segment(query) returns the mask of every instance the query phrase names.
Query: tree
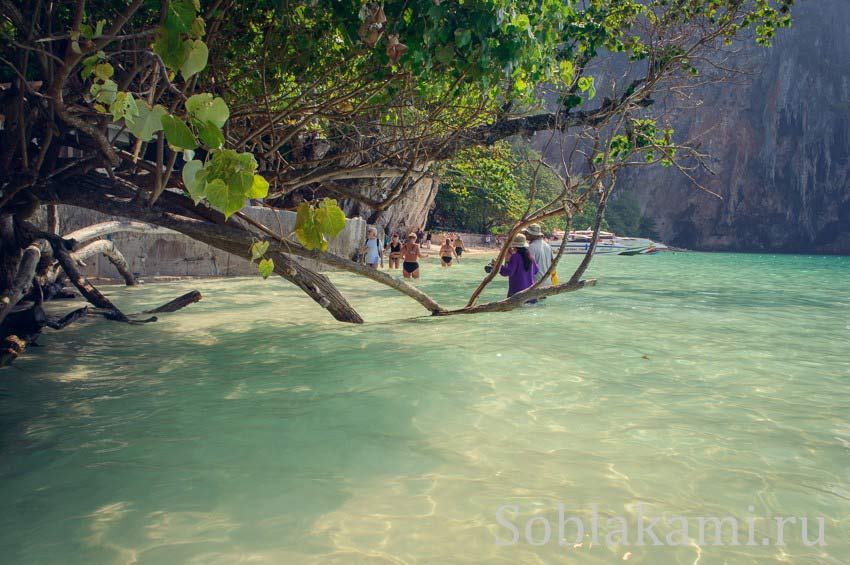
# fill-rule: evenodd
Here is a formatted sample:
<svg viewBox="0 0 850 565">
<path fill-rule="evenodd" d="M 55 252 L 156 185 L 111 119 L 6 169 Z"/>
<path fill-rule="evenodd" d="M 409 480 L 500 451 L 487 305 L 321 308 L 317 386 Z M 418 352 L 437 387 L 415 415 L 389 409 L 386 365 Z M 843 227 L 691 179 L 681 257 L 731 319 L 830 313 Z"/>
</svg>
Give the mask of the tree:
<svg viewBox="0 0 850 565">
<path fill-rule="evenodd" d="M 612 200 L 606 211 L 606 218 L 611 229 L 622 235 L 644 237 L 652 239 L 658 237 L 654 220 L 642 214 L 637 199 L 631 194 L 627 192 L 619 193 L 617 198 Z"/>
<path fill-rule="evenodd" d="M 466 150 L 437 169 L 440 174 L 440 187 L 432 214 L 432 221 L 445 226 L 463 226 L 467 229 L 481 233 L 498 233 L 510 230 L 515 223 L 521 220 L 530 203 L 529 198 L 533 186 L 535 191 L 534 207 L 543 206 L 559 195 L 563 188 L 563 183 L 558 174 L 548 167 L 540 167 L 543 157 L 530 143 L 515 136 L 508 141 L 499 141 L 490 148 L 474 147 Z M 573 214 L 573 225 L 593 224 L 596 213 L 596 201 L 588 200 L 580 211 Z M 545 232 L 551 232 L 563 228 L 561 218 L 552 218 L 541 222 Z M 607 223 L 604 219 L 602 228 L 607 228 Z"/>
<path fill-rule="evenodd" d="M 475 147 L 466 150 L 448 163 L 440 176 L 441 184 L 435 204 L 434 219 L 444 226 L 460 226 L 479 233 L 489 233 L 519 219 L 527 206 L 526 191 L 519 188 L 514 172 L 511 147 L 507 142 L 500 142 L 489 148 Z"/>
<path fill-rule="evenodd" d="M 404 2 L 224 0 L 85 0 L 14 2 L 2 0 L 0 7 L 0 61 L 10 86 L 2 92 L 3 128 L 0 132 L 0 264 L 0 322 L 53 258 L 62 262 L 75 243 L 39 230 L 28 221 L 35 205 L 65 203 L 169 228 L 227 251 L 247 256 L 295 284 L 341 321 L 360 322 L 361 318 L 327 278 L 300 265 L 294 258 L 309 257 L 398 289 L 437 315 L 511 309 L 531 298 L 579 289 L 593 248 L 567 283 L 550 289 L 534 288 L 502 302 L 476 306 L 477 297 L 493 276 L 486 277 L 463 309 L 449 312 L 416 288 L 323 250 L 323 241 L 340 227 L 340 212 L 333 200 L 356 202 L 378 222 L 396 203 L 430 177 L 433 166 L 473 147 L 490 146 L 510 137 L 548 131 L 571 133 L 562 151 L 563 162 L 556 168 L 561 190 L 546 203 L 538 204 L 536 181 L 532 181 L 527 207 L 510 234 L 530 223 L 559 218 L 564 222 L 595 198 L 598 230 L 616 173 L 625 166 L 668 165 L 684 172 L 699 164 L 699 153 L 675 141 L 653 105 L 653 96 L 697 85 L 699 69 L 719 65 L 723 46 L 748 33 L 768 45 L 777 28 L 789 25 L 791 0 L 545 0 L 530 4 L 513 0 L 469 0 L 464 3 L 418 0 Z M 293 205 L 297 196 L 300 203 L 297 241 L 238 212 L 247 198 L 263 198 L 277 206 Z M 594 80 L 593 70 L 612 58 L 620 61 L 626 72 L 606 85 Z M 542 95 L 557 97 L 557 111 L 540 111 Z M 118 310 L 87 289 L 90 299 L 127 320 Z M 534 162 L 534 179 L 548 165 Z"/>
</svg>

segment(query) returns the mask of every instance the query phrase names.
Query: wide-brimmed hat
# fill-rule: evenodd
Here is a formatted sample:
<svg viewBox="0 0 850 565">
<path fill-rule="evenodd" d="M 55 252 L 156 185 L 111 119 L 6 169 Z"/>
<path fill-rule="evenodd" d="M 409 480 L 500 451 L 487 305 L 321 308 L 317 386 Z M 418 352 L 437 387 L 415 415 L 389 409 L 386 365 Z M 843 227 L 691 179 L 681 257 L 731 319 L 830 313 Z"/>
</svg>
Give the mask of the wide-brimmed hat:
<svg viewBox="0 0 850 565">
<path fill-rule="evenodd" d="M 526 229 L 523 230 L 523 233 L 536 237 L 543 237 L 543 232 L 541 227 L 538 223 L 534 223 L 529 225 Z"/>
<path fill-rule="evenodd" d="M 418 239 L 417 238 L 417 234 L 412 232 L 407 235 L 408 240 L 410 238 Z"/>
<path fill-rule="evenodd" d="M 522 234 L 518 234 L 511 240 L 511 247 L 528 247 L 528 244 L 526 236 Z"/>
</svg>

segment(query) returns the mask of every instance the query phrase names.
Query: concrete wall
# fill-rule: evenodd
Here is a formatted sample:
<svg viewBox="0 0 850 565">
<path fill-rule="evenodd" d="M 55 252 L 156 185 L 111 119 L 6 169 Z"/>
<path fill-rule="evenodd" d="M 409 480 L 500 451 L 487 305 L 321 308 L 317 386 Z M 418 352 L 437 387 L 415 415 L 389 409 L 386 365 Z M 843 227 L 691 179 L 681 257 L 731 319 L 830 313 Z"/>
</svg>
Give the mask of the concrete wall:
<svg viewBox="0 0 850 565">
<path fill-rule="evenodd" d="M 461 237 L 466 247 L 487 248 L 497 248 L 496 239 L 494 235 L 491 235 L 491 241 L 489 246 L 486 241 L 486 235 L 468 232 L 452 231 L 448 232 L 438 231 L 432 231 L 432 245 L 439 245 L 443 242 L 443 237 L 449 233 L 453 233 Z"/>
<path fill-rule="evenodd" d="M 257 275 L 257 268 L 248 261 L 249 249 L 245 249 L 244 257 L 229 254 L 206 244 L 195 241 L 179 233 L 164 230 L 155 234 L 121 233 L 108 236 L 125 257 L 132 271 L 143 278 L 154 276 L 234 276 Z M 366 237 L 366 221 L 359 218 L 349 218 L 344 229 L 339 236 L 330 240 L 329 252 L 346 257 L 354 257 Z M 59 224 L 60 234 L 66 234 L 77 229 L 101 222 L 120 219 L 77 207 L 61 205 L 59 209 Z M 294 227 L 296 216 L 294 212 L 273 210 L 261 207 L 246 207 L 243 212 L 280 234 L 290 234 Z M 105 257 L 99 256 L 88 261 L 82 271 L 86 276 L 116 278 L 119 274 Z M 319 265 L 311 260 L 302 260 L 309 268 L 320 269 Z"/>
</svg>

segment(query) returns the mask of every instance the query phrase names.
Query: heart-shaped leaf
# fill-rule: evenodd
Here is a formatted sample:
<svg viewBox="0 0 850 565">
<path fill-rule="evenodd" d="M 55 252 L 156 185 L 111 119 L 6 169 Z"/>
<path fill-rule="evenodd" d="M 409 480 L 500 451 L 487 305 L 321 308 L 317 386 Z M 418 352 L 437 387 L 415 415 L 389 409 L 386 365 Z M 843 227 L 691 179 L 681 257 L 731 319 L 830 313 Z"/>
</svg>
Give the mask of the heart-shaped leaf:
<svg viewBox="0 0 850 565">
<path fill-rule="evenodd" d="M 268 249 L 270 244 L 268 241 L 260 241 L 252 244 L 251 248 L 251 252 L 252 260 L 257 260 L 263 257 Z"/>
<path fill-rule="evenodd" d="M 165 108 L 159 105 L 155 105 L 152 109 L 143 99 L 137 102 L 138 117 L 131 123 L 127 124 L 128 128 L 133 135 L 146 142 L 151 140 L 154 134 L 162 129 L 162 117 L 168 114 Z"/>
<path fill-rule="evenodd" d="M 244 192 L 233 186 L 226 183 L 221 178 L 215 178 L 206 184 L 205 189 L 206 197 L 210 204 L 223 213 L 226 219 L 245 205 L 245 196 Z"/>
<path fill-rule="evenodd" d="M 181 120 L 171 115 L 164 115 L 161 119 L 162 124 L 167 141 L 172 148 L 176 148 L 177 150 L 194 149 L 198 147 L 197 141 L 194 135 L 186 124 Z"/>
<path fill-rule="evenodd" d="M 196 204 L 204 198 L 205 194 L 204 188 L 205 183 L 198 180 L 197 176 L 198 172 L 202 170 L 203 166 L 202 162 L 198 160 L 191 160 L 183 166 L 182 177 L 185 185 L 190 195 Z"/>
<path fill-rule="evenodd" d="M 247 198 L 264 198 L 268 195 L 269 185 L 265 178 L 259 175 L 253 175 L 252 185 L 251 186 L 246 194 Z"/>
<path fill-rule="evenodd" d="M 274 269 L 274 263 L 272 259 L 264 259 L 259 262 L 258 269 L 263 278 L 266 279 L 273 273 Z"/>
<path fill-rule="evenodd" d="M 193 41 L 187 40 L 191 45 L 191 49 L 187 58 L 180 69 L 182 76 L 187 80 L 195 74 L 203 70 L 207 65 L 209 52 L 207 46 L 201 39 Z"/>
</svg>

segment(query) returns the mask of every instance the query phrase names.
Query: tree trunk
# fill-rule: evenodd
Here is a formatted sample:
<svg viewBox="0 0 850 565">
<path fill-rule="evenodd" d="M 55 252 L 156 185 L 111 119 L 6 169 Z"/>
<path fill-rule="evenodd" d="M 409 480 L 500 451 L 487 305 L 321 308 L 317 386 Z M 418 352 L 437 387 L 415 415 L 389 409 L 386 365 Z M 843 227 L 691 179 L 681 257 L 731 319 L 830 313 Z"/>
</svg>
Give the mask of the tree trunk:
<svg viewBox="0 0 850 565">
<path fill-rule="evenodd" d="M 0 324 L 28 291 L 32 285 L 36 269 L 43 255 L 48 255 L 51 251 L 50 243 L 42 238 L 34 241 L 24 249 L 22 256 L 10 285 L 0 293 Z"/>
<path fill-rule="evenodd" d="M 59 234 L 59 224 L 58 205 L 47 205 L 47 232 L 57 235 Z"/>
</svg>

